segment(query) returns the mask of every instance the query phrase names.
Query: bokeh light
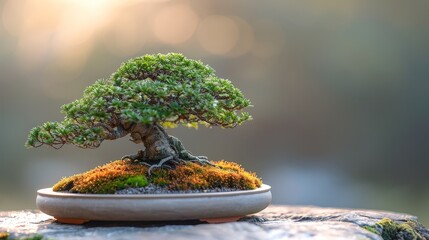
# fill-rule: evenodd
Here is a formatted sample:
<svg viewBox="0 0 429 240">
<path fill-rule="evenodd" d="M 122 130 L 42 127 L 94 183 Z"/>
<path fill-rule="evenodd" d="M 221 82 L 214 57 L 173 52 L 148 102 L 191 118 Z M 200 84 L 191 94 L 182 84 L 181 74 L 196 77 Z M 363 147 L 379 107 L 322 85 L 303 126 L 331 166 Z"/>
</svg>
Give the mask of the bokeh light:
<svg viewBox="0 0 429 240">
<path fill-rule="evenodd" d="M 219 16 L 215 15 L 213 16 L 208 16 L 202 20 L 198 28 L 197 35 L 198 42 L 200 43 L 204 50 L 208 51 L 209 53 L 219 55 L 226 54 L 232 50 L 237 44 L 239 39 L 239 28 L 233 18 L 225 16 Z"/>
<path fill-rule="evenodd" d="M 171 44 L 177 44 L 185 42 L 191 38 L 198 24 L 198 17 L 191 8 L 187 5 L 181 4 L 166 7 L 159 12 L 155 18 L 153 22 L 153 30 L 157 38 L 164 43 Z"/>
<path fill-rule="evenodd" d="M 232 51 L 229 52 L 228 56 L 233 57 L 237 57 L 247 53 L 252 50 L 253 46 L 254 48 L 255 34 L 253 28 L 247 21 L 241 18 L 237 17 L 231 17 L 234 21 L 238 28 L 239 34 L 238 38 L 237 43 L 232 50 Z"/>
</svg>

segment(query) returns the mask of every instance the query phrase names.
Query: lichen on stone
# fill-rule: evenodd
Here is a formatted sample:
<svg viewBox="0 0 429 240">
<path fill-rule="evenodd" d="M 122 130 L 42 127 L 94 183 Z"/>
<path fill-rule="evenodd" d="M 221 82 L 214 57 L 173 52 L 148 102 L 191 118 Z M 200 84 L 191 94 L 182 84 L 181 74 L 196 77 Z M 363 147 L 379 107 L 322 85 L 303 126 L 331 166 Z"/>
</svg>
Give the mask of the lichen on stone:
<svg viewBox="0 0 429 240">
<path fill-rule="evenodd" d="M 226 188 L 242 190 L 246 190 L 255 189 L 261 186 L 262 182 L 255 174 L 244 170 L 239 164 L 225 161 L 211 161 L 214 166 L 188 162 L 177 166 L 173 169 L 156 169 L 150 174 L 148 174 L 148 167 L 128 160 L 117 160 L 91 170 L 87 172 L 64 178 L 54 185 L 53 190 L 60 192 L 82 193 L 103 194 L 111 194 L 122 189 L 143 187 L 151 183 L 157 185 L 162 186 L 170 190 L 202 190 L 220 188 Z"/>
<path fill-rule="evenodd" d="M 19 237 L 11 237 L 9 233 L 5 232 L 0 232 L 0 240 L 47 240 L 42 235 L 38 234 L 25 236 Z"/>
<path fill-rule="evenodd" d="M 416 221 L 408 220 L 405 222 L 399 223 L 392 220 L 388 218 L 383 218 L 374 225 L 372 226 L 363 226 L 363 228 L 380 236 L 385 240 L 425 240 L 426 238 L 421 235 L 417 229 L 417 225 Z"/>
<path fill-rule="evenodd" d="M 0 240 L 7 239 L 9 237 L 9 233 L 5 232 L 0 232 Z"/>
</svg>

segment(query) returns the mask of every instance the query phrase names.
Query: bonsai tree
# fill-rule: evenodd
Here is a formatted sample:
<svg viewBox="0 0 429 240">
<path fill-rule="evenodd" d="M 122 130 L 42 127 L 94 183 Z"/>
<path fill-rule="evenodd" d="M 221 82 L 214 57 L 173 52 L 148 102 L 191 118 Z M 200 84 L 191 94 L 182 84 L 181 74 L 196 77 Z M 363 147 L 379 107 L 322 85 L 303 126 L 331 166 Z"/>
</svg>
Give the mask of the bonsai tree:
<svg viewBox="0 0 429 240">
<path fill-rule="evenodd" d="M 181 54 L 170 53 L 164 54 L 146 55 L 132 59 L 126 62 L 107 79 L 100 79 L 85 89 L 83 97 L 68 104 L 63 105 L 61 109 L 65 116 L 63 122 L 47 122 L 32 129 L 29 134 L 26 146 L 31 147 L 38 147 L 46 145 L 59 149 L 65 144 L 72 144 L 82 148 L 97 148 L 105 140 L 113 140 L 130 135 L 131 141 L 138 144 L 143 143 L 144 149 L 135 154 L 125 156 L 121 159 L 129 159 L 150 166 L 149 173 L 153 168 L 170 167 L 185 161 L 194 161 L 204 164 L 210 164 L 206 156 L 195 156 L 185 149 L 180 140 L 166 133 L 165 128 L 173 128 L 179 125 L 196 128 L 201 124 L 208 127 L 215 126 L 226 128 L 232 128 L 251 118 L 249 114 L 241 110 L 250 105 L 250 101 L 244 97 L 240 90 L 234 87 L 230 81 L 216 76 L 213 69 L 199 61 L 188 59 Z"/>
</svg>

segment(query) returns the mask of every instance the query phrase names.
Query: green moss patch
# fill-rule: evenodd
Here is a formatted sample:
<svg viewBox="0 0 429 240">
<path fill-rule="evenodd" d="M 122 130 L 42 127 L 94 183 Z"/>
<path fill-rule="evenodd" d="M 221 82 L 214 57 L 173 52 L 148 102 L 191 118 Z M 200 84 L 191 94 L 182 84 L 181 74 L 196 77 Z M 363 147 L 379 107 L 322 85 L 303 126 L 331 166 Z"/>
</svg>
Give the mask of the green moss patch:
<svg viewBox="0 0 429 240">
<path fill-rule="evenodd" d="M 10 237 L 9 233 L 5 232 L 0 232 L 0 240 L 47 240 L 43 236 L 38 234 L 34 235 L 30 235 L 16 238 L 12 237 Z"/>
<path fill-rule="evenodd" d="M 427 238 L 422 237 L 420 233 L 418 232 L 417 227 L 417 223 L 413 221 L 409 220 L 403 223 L 398 223 L 388 218 L 384 218 L 378 222 L 373 226 L 365 226 L 362 227 L 369 231 L 381 236 L 385 240 L 395 240 L 399 239 L 410 240 L 424 240 Z"/>
<path fill-rule="evenodd" d="M 262 182 L 254 173 L 247 172 L 239 165 L 232 162 L 222 161 L 212 162 L 215 166 L 206 165 L 190 162 L 180 165 L 173 169 L 157 169 L 153 170 L 151 175 L 148 175 L 148 166 L 137 164 L 127 160 L 117 160 L 84 173 L 64 178 L 53 186 L 53 190 L 56 191 L 78 193 L 108 194 L 130 187 L 145 187 L 150 183 L 165 187 L 170 190 L 201 190 L 219 188 L 231 188 L 243 190 L 248 190 L 257 188 L 261 186 Z"/>
</svg>

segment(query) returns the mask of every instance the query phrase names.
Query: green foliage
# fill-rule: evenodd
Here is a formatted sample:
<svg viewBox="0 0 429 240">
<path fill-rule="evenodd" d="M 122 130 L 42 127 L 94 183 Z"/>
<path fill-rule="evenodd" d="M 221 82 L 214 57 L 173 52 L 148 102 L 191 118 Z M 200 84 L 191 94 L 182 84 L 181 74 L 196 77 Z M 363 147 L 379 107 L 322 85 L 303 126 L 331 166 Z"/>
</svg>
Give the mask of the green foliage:
<svg viewBox="0 0 429 240">
<path fill-rule="evenodd" d="M 156 122 L 161 122 L 168 126 L 173 127 L 178 123 L 187 126 L 194 123 L 198 123 L 206 125 L 219 125 L 225 127 L 232 127 L 250 118 L 249 114 L 244 112 L 237 115 L 236 111 L 250 105 L 250 101 L 243 96 L 239 89 L 235 88 L 229 80 L 219 78 L 214 75 L 214 70 L 198 61 L 190 60 L 179 54 L 155 55 L 148 55 L 130 60 L 122 65 L 111 77 L 113 92 L 112 106 L 115 113 L 132 122 L 138 122 L 149 124 Z"/>
<path fill-rule="evenodd" d="M 199 61 L 188 59 L 181 54 L 171 53 L 165 54 L 146 55 L 126 61 L 109 79 L 101 79 L 86 88 L 82 98 L 62 106 L 62 112 L 66 115 L 63 122 L 49 122 L 34 128 L 30 132 L 26 146 L 35 147 L 45 144 L 52 146 L 61 146 L 67 142 L 85 148 L 98 147 L 103 140 L 109 139 L 107 130 L 104 126 L 114 127 L 119 123 L 135 123 L 150 124 L 159 123 L 166 127 L 175 127 L 179 125 L 196 128 L 200 124 L 207 126 L 220 126 L 226 128 L 234 127 L 251 118 L 249 114 L 240 110 L 252 104 L 245 98 L 239 89 L 235 88 L 229 80 L 220 78 L 215 75 L 213 69 Z"/>
<path fill-rule="evenodd" d="M 85 148 L 94 148 L 98 147 L 103 139 L 101 138 L 103 133 L 102 129 L 98 127 L 92 127 L 87 124 L 78 124 L 70 119 L 65 119 L 62 123 L 54 122 L 49 122 L 45 123 L 41 126 L 36 127 L 31 130 L 28 137 L 26 144 L 27 147 L 36 147 L 40 146 L 44 144 L 50 145 L 54 147 L 58 146 L 61 147 L 65 143 L 69 143 Z"/>
</svg>

